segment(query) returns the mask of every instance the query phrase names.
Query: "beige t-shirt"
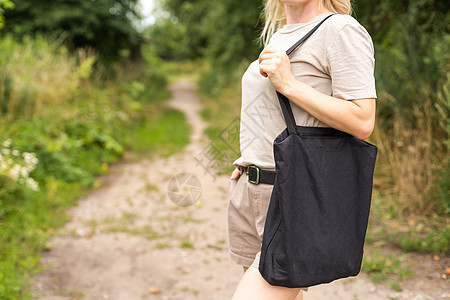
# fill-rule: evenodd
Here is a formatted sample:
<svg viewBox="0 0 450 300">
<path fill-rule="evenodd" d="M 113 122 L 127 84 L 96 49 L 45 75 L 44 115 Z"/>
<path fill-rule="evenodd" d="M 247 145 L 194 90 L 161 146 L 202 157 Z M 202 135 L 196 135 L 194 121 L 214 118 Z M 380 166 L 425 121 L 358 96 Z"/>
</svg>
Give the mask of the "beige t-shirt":
<svg viewBox="0 0 450 300">
<path fill-rule="evenodd" d="M 374 51 L 371 38 L 367 31 L 352 17 L 348 15 L 334 15 L 324 22 L 314 34 L 302 45 L 290 55 L 291 68 L 295 78 L 325 94 L 348 100 L 367 98 L 376 98 L 374 74 Z M 241 157 L 234 161 L 235 165 L 246 166 L 254 164 L 262 168 L 275 168 L 273 153 L 273 141 L 286 127 L 275 90 L 268 79 L 260 75 L 258 59 L 249 66 L 242 79 L 242 98 L 240 128 L 240 143 Z M 287 50 L 329 14 L 322 14 L 314 18 L 307 23 L 290 24 L 286 25 L 274 34 L 270 40 L 269 45 L 281 50 Z M 298 106 L 291 102 L 291 106 L 296 120 L 297 125 L 317 127 L 329 127 Z"/>
</svg>

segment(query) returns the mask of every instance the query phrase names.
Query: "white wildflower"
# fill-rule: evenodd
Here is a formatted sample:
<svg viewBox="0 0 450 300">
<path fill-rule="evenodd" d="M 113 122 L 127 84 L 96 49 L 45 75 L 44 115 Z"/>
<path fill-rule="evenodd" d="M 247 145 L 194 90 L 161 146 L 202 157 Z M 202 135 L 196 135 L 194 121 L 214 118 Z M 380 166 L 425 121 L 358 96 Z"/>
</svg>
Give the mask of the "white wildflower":
<svg viewBox="0 0 450 300">
<path fill-rule="evenodd" d="M 29 165 L 36 166 L 38 162 L 38 160 L 35 153 L 32 153 L 24 152 L 22 155 L 24 159 L 25 164 Z"/>
<path fill-rule="evenodd" d="M 30 177 L 26 179 L 26 185 L 31 189 L 35 191 L 39 190 L 38 184 L 35 180 Z"/>
<path fill-rule="evenodd" d="M 26 162 L 27 161 L 30 160 L 32 157 L 32 153 L 24 152 L 22 155 L 22 156 Z"/>
<path fill-rule="evenodd" d="M 33 178 L 29 177 L 30 173 L 34 170 L 36 166 L 39 161 L 35 153 L 28 153 L 26 152 L 21 155 L 20 151 L 16 149 L 11 150 L 9 148 L 11 144 L 11 140 L 6 140 L 8 141 L 3 142 L 3 149 L 1 149 L 0 160 L 0 172 L 21 184 L 25 184 L 29 188 L 36 191 L 39 189 L 38 184 Z M 22 156 L 24 160 L 20 160 L 20 158 L 14 158 Z"/>
<path fill-rule="evenodd" d="M 8 140 L 4 141 L 2 145 L 4 146 L 2 147 L 8 148 L 11 144 L 11 139 L 6 139 Z"/>
<path fill-rule="evenodd" d="M 28 168 L 24 167 L 22 167 L 20 171 L 20 173 L 21 177 L 26 178 L 30 177 L 29 176 L 29 172 Z"/>
<path fill-rule="evenodd" d="M 27 173 L 31 173 L 35 168 L 35 166 L 31 165 L 27 165 L 23 167 L 29 172 Z"/>
<path fill-rule="evenodd" d="M 20 176 L 21 166 L 16 164 L 16 165 L 13 166 L 9 171 L 11 178 L 15 180 L 19 179 Z"/>
<path fill-rule="evenodd" d="M 129 115 L 123 112 L 117 112 L 117 116 L 120 120 L 124 121 L 128 121 L 129 119 Z"/>
</svg>

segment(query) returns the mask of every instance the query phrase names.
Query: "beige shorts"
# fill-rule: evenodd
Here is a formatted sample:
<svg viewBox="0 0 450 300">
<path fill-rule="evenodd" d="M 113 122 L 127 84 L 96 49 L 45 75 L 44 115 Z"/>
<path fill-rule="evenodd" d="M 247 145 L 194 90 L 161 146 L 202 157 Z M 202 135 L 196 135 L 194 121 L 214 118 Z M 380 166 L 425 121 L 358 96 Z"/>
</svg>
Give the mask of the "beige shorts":
<svg viewBox="0 0 450 300">
<path fill-rule="evenodd" d="M 272 191 L 274 185 L 264 184 L 256 184 L 249 183 L 246 174 L 242 173 L 238 179 L 230 180 L 229 186 L 230 190 L 228 206 L 228 221 L 229 243 L 229 255 L 231 260 L 236 263 L 243 266 L 248 267 L 252 266 L 258 268 L 259 264 L 259 252 L 261 247 L 265 221 Z"/>
<path fill-rule="evenodd" d="M 242 266 L 249 267 L 259 268 L 260 252 L 267 212 L 272 192 L 273 185 L 265 184 L 261 184 L 256 185 L 248 182 L 247 176 L 241 167 L 241 175 L 238 179 L 230 180 L 229 185 L 228 217 L 229 247 L 229 256 L 232 261 Z M 307 291 L 308 287 L 301 290 Z"/>
</svg>

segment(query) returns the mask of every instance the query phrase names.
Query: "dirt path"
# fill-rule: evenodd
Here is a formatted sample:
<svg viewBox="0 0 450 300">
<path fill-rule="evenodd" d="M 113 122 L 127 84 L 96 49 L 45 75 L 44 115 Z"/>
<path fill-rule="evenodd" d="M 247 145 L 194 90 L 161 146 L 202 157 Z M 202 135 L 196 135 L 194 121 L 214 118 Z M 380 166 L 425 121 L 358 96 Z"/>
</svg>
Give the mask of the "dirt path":
<svg viewBox="0 0 450 300">
<path fill-rule="evenodd" d="M 205 125 L 198 115 L 200 104 L 195 92 L 195 85 L 187 82 L 181 82 L 171 87 L 174 97 L 169 103 L 185 113 L 192 128 L 191 144 L 181 153 L 162 159 L 120 163 L 112 168 L 110 173 L 102 179 L 102 186 L 85 197 L 79 200 L 79 204 L 70 211 L 70 221 L 51 241 L 52 249 L 43 256 L 44 271 L 35 277 L 34 289 L 35 299 L 48 300 L 91 299 L 118 299 L 122 300 L 147 299 L 229 299 L 242 274 L 242 269 L 228 260 L 227 247 L 226 210 L 228 191 L 228 179 L 226 175 L 214 178 L 200 167 L 194 158 L 199 156 L 209 143 L 202 133 Z M 342 280 L 332 284 L 311 288 L 304 300 L 329 299 L 430 299 L 427 294 L 418 295 L 416 290 L 412 294 L 398 293 L 384 286 L 375 286 L 364 275 L 353 279 Z M 201 198 L 197 205 L 176 208 L 168 197 L 168 182 L 176 175 L 183 172 L 193 174 L 200 180 Z M 200 190 L 195 190 L 195 198 Z"/>
</svg>

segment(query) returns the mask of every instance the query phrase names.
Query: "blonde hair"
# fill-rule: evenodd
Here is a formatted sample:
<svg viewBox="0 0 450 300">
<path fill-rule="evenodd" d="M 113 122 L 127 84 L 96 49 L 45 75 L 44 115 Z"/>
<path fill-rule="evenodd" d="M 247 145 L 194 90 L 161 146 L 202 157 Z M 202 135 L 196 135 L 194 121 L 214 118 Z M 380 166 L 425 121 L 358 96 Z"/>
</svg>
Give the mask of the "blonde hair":
<svg viewBox="0 0 450 300">
<path fill-rule="evenodd" d="M 265 17 L 265 25 L 260 37 L 260 38 L 264 45 L 266 45 L 271 36 L 278 30 L 286 24 L 286 18 L 284 8 L 284 4 L 279 0 L 267 0 L 265 7 L 263 12 Z M 351 0 L 319 0 L 319 7 L 323 7 L 332 13 L 352 15 L 352 9 Z"/>
</svg>

